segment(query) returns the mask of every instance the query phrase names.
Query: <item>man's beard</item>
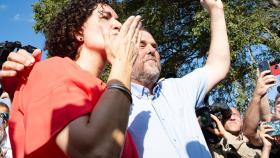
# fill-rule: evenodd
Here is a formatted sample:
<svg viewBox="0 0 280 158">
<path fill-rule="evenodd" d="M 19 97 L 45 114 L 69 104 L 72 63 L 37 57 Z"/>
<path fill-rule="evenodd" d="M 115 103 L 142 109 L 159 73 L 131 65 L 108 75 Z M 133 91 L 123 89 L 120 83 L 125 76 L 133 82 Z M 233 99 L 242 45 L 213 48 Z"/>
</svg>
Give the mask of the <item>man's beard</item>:
<svg viewBox="0 0 280 158">
<path fill-rule="evenodd" d="M 132 80 L 134 80 L 139 81 L 142 85 L 146 86 L 151 84 L 155 84 L 157 81 L 159 77 L 160 73 L 160 68 L 159 68 L 155 66 L 153 67 L 147 68 L 143 67 L 142 69 L 134 68 L 132 72 Z"/>
</svg>

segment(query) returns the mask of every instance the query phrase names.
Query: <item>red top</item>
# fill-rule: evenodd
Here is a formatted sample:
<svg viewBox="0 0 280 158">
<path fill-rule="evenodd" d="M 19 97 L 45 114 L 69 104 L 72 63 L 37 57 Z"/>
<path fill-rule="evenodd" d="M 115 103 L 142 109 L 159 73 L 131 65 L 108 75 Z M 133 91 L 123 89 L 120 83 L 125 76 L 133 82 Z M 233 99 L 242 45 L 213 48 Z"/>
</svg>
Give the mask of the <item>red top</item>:
<svg viewBox="0 0 280 158">
<path fill-rule="evenodd" d="M 54 57 L 47 60 L 35 64 L 31 72 L 26 72 L 22 77 L 15 92 L 9 125 L 10 136 L 14 158 L 33 157 L 38 157 L 42 158 L 49 157 L 55 158 L 56 157 L 62 158 L 66 156 L 55 143 L 55 136 L 69 123 L 80 116 L 91 113 L 92 109 L 96 104 L 100 96 L 103 92 L 106 86 L 102 81 L 83 70 L 69 58 Z M 128 133 L 122 157 L 138 157 L 136 149 L 129 133 Z M 27 80 L 27 74 L 29 75 Z"/>
</svg>

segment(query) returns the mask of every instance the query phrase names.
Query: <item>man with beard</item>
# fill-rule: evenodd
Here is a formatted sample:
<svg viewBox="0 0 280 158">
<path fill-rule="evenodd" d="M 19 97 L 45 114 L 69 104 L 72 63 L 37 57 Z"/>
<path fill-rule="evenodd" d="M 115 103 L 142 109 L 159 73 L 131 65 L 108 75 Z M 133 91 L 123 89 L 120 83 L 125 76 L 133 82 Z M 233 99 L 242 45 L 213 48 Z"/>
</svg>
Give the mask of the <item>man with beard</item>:
<svg viewBox="0 0 280 158">
<path fill-rule="evenodd" d="M 229 69 L 230 63 L 230 54 L 226 26 L 223 7 L 221 0 L 202 0 L 201 3 L 209 12 L 211 19 L 211 42 L 206 63 L 202 68 L 199 68 L 181 78 L 162 79 L 158 81 L 161 69 L 160 62 L 160 56 L 157 50 L 157 44 L 153 37 L 148 31 L 142 30 L 138 56 L 134 65 L 131 78 L 132 84 L 131 88 L 133 101 L 129 117 L 129 122 L 128 127 L 135 143 L 140 157 L 173 157 L 171 158 L 190 157 L 203 158 L 211 156 L 196 117 L 195 110 L 195 106 L 202 104 L 205 94 L 210 91 L 213 87 L 225 77 Z M 9 62 L 4 63 L 3 69 L 0 73 L 0 77 L 14 76 L 16 71 L 20 71 L 35 60 L 26 52 L 20 51 L 23 53 L 14 53 L 9 56 Z M 21 64 L 21 68 L 17 67 Z"/>
</svg>

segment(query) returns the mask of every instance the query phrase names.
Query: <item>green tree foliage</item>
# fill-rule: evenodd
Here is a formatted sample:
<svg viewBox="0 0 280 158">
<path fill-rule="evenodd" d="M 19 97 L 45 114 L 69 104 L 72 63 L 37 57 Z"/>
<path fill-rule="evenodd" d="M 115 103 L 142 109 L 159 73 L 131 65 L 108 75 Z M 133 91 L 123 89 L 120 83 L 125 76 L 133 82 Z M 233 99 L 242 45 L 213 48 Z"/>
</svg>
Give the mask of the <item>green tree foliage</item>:
<svg viewBox="0 0 280 158">
<path fill-rule="evenodd" d="M 280 8 L 270 1 L 258 0 L 253 1 L 245 0 L 231 0 L 229 1 L 224 1 L 224 5 L 231 51 L 231 69 L 226 79 L 222 82 L 210 93 L 212 100 L 217 101 L 224 101 L 231 105 L 237 105 L 240 110 L 244 111 L 250 100 L 255 86 L 257 62 L 268 60 L 272 63 L 280 63 L 280 55 L 279 51 L 280 47 Z M 151 32 L 158 43 L 161 57 L 162 68 L 162 76 L 166 76 L 173 74 L 179 77 L 188 73 L 194 69 L 202 66 L 207 58 L 207 52 L 210 42 L 209 17 L 198 1 L 176 0 L 169 1 L 165 0 L 125 0 L 121 1 L 112 1 L 112 5 L 117 11 L 122 21 L 130 15 L 140 14 L 144 20 L 144 26 Z M 35 18 L 36 22 L 34 29 L 38 32 L 44 32 L 44 24 L 58 11 L 61 6 L 65 5 L 68 0 L 39 0 L 34 6 Z"/>
<path fill-rule="evenodd" d="M 49 21 L 52 16 L 56 15 L 56 14 L 62 6 L 67 5 L 65 4 L 69 1 L 67 0 L 39 0 L 39 1 L 34 3 L 33 7 L 33 11 L 35 14 L 34 18 L 36 22 L 34 26 L 33 27 L 36 32 L 40 32 L 44 33 L 45 32 L 44 29 L 45 24 Z"/>
</svg>

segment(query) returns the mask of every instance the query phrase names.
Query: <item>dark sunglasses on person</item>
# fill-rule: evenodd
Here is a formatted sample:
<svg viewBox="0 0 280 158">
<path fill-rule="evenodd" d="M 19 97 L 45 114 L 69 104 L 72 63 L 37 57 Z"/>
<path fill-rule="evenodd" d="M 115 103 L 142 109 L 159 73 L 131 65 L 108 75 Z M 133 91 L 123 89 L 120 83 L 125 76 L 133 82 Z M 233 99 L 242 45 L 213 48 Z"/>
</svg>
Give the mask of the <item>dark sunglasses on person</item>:
<svg viewBox="0 0 280 158">
<path fill-rule="evenodd" d="M 0 112 L 0 124 L 2 124 L 5 120 L 7 122 L 9 118 L 9 113 L 5 112 Z"/>
</svg>

